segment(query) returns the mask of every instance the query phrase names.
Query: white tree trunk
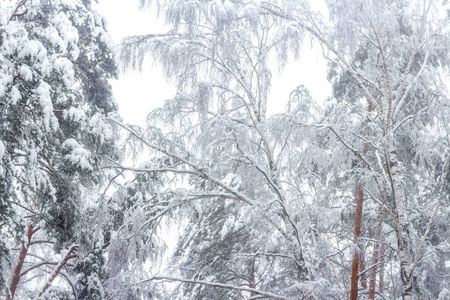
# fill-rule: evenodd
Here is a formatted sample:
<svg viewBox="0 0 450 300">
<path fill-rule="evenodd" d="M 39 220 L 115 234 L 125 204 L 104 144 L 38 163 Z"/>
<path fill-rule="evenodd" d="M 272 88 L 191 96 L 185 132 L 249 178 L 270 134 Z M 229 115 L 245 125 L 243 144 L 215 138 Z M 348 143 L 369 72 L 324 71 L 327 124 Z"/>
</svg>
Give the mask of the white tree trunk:
<svg viewBox="0 0 450 300">
<path fill-rule="evenodd" d="M 394 220 L 396 226 L 395 230 L 397 237 L 399 258 L 400 260 L 400 274 L 402 285 L 402 292 L 403 300 L 413 300 L 411 265 L 410 240 L 407 225 L 407 217 L 404 202 L 407 199 L 404 197 L 405 193 L 401 182 L 402 180 L 400 173 L 399 164 L 395 145 L 393 139 L 393 133 L 389 138 L 388 146 L 390 175 L 391 177 L 391 185 L 393 194 L 394 210 L 396 220 Z"/>
</svg>

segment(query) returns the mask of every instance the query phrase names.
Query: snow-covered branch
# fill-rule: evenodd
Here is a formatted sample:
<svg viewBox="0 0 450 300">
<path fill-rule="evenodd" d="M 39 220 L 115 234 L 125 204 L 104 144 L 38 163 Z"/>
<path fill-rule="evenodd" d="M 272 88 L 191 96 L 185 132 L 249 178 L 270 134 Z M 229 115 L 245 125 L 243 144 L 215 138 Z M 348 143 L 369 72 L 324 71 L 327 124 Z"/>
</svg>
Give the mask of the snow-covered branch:
<svg viewBox="0 0 450 300">
<path fill-rule="evenodd" d="M 273 299 L 280 300 L 286 300 L 290 299 L 281 295 L 274 294 L 269 292 L 261 291 L 260 290 L 243 286 L 235 286 L 237 285 L 219 283 L 204 281 L 192 280 L 180 278 L 171 277 L 163 276 L 156 276 L 136 283 L 133 285 L 138 285 L 143 284 L 147 282 L 154 281 L 172 281 L 192 284 L 205 285 L 218 288 L 222 288 L 227 289 L 244 292 L 249 292 L 253 293 Z"/>
</svg>

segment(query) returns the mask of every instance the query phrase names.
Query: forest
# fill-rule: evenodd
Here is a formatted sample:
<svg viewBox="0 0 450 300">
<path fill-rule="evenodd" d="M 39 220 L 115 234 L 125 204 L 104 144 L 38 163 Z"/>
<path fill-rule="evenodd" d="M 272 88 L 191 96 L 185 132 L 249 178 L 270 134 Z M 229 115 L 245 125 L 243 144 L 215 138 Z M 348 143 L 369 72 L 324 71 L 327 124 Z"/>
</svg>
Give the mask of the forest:
<svg viewBox="0 0 450 300">
<path fill-rule="evenodd" d="M 0 300 L 194 299 L 415 300 L 450 300 L 450 4 L 449 0 L 281 0 L 137 0 L 142 10 L 165 23 L 163 28 L 147 28 L 148 34 L 127 36 L 118 45 L 111 39 L 106 20 L 94 7 L 95 0 L 1 0 L 0 5 Z M 143 70 L 146 59 L 163 69 L 161 76 L 174 83 L 177 92 L 160 107 L 149 112 L 145 126 L 123 121 L 110 81 L 130 70 Z M 308 47 L 326 60 L 331 93 L 326 99 L 315 99 L 302 81 L 285 99 L 271 93 L 274 75 L 300 60 Z M 290 75 L 311 74 L 313 70 L 300 68 Z M 279 113 L 270 111 L 275 104 L 282 108 Z M 152 101 L 152 95 L 142 95 L 143 101 Z"/>
</svg>

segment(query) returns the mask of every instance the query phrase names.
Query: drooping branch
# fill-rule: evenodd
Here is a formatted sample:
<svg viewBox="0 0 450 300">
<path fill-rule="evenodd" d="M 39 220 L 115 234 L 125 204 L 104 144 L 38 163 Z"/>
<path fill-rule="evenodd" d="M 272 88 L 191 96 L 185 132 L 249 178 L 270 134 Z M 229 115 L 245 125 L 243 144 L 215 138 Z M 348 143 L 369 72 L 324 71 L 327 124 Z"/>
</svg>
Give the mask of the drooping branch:
<svg viewBox="0 0 450 300">
<path fill-rule="evenodd" d="M 178 207 L 180 207 L 189 203 L 193 201 L 205 199 L 218 198 L 237 200 L 240 200 L 225 194 L 210 194 L 206 195 L 199 195 L 193 196 L 177 203 L 169 205 L 168 207 L 164 209 L 160 212 L 156 214 L 156 216 L 151 217 L 147 214 L 148 219 L 139 226 L 141 231 L 145 226 L 146 226 L 155 221 L 159 219 L 171 211 Z M 134 235 L 134 233 L 127 237 L 127 239 L 131 239 Z"/>
<path fill-rule="evenodd" d="M 273 228 L 281 234 L 284 239 L 288 242 L 289 246 L 294 247 L 295 252 L 302 253 L 301 244 L 294 245 L 291 237 L 281 225 L 279 224 L 271 217 L 254 201 L 236 189 L 231 187 L 224 183 L 219 179 L 214 177 L 201 167 L 182 157 L 181 156 L 168 151 L 157 146 L 153 145 L 146 140 L 139 134 L 128 126 L 113 118 L 109 118 L 110 121 L 121 127 L 139 140 L 151 149 L 182 162 L 193 170 L 194 175 L 208 181 L 216 186 L 221 188 L 230 194 L 228 197 L 233 197 L 237 200 L 241 201 L 255 209 L 264 219 L 270 223 Z M 304 263 L 301 254 L 297 263 L 300 268 L 304 268 Z"/>
<path fill-rule="evenodd" d="M 332 53 L 336 56 L 339 61 L 343 64 L 345 68 L 350 74 L 355 83 L 367 99 L 375 109 L 380 117 L 382 116 L 382 112 L 375 98 L 366 87 L 361 80 L 358 75 L 360 75 L 354 69 L 344 56 L 330 43 L 320 31 L 318 31 L 304 22 L 295 19 L 283 13 L 281 9 L 277 11 L 272 7 L 265 5 L 264 4 L 263 9 L 277 17 L 298 23 L 298 26 L 302 27 L 307 31 L 314 37 Z"/>
<path fill-rule="evenodd" d="M 415 43 L 409 59 L 407 67 L 403 73 L 403 77 L 401 81 L 400 85 L 397 91 L 393 106 L 395 111 L 398 109 L 396 108 L 401 100 L 405 98 L 404 92 L 405 86 L 416 56 L 418 52 L 421 41 L 425 32 L 425 28 L 428 14 L 431 7 L 432 0 L 428 2 L 428 6 L 425 5 L 426 1 L 424 1 L 423 11 L 419 31 L 417 35 Z M 424 64 L 426 66 L 426 59 Z"/>
<path fill-rule="evenodd" d="M 21 277 L 25 276 L 28 273 L 33 270 L 42 267 L 40 266 L 49 265 L 57 265 L 59 264 L 55 262 L 51 262 L 45 261 L 47 262 L 42 262 L 38 264 L 34 265 L 21 273 L 20 276 Z"/>
<path fill-rule="evenodd" d="M 395 118 L 405 103 L 406 99 L 409 95 L 412 89 L 415 82 L 422 75 L 428 64 L 429 54 L 427 51 L 425 58 L 419 71 L 413 80 L 411 80 L 408 86 L 400 99 L 395 104 L 395 108 L 393 116 L 393 118 Z M 397 128 L 403 123 L 401 122 L 398 123 L 400 124 L 395 127 Z"/>
<path fill-rule="evenodd" d="M 77 296 L 75 287 L 71 279 L 63 272 L 59 272 L 59 274 L 57 274 L 64 278 L 71 288 L 72 292 L 73 297 L 74 295 L 75 300 L 79 299 L 78 298 Z"/>
<path fill-rule="evenodd" d="M 214 287 L 228 289 L 237 291 L 254 293 L 271 299 L 280 300 L 288 300 L 288 298 L 284 296 L 268 292 L 263 291 L 256 289 L 243 286 L 238 286 L 229 284 L 225 284 L 213 282 L 203 281 L 192 280 L 179 278 L 164 276 L 156 276 L 149 279 L 144 280 L 134 284 L 137 285 L 152 281 L 170 281 L 186 283 L 211 286 Z"/>
</svg>

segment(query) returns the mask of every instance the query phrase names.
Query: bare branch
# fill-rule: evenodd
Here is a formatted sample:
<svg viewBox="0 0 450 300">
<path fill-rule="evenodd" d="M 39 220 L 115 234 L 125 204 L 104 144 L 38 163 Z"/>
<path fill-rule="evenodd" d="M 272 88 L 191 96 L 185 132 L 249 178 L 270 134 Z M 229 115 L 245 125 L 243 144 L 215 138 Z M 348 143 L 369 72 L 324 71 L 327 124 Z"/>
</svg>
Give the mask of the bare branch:
<svg viewBox="0 0 450 300">
<path fill-rule="evenodd" d="M 25 9 L 25 11 L 21 13 L 18 12 L 18 10 L 26 4 L 27 0 L 21 0 L 16 7 L 14 11 L 8 20 L 7 24 L 9 24 L 15 17 L 19 17 L 25 15 L 28 11 L 28 9 Z"/>
</svg>

